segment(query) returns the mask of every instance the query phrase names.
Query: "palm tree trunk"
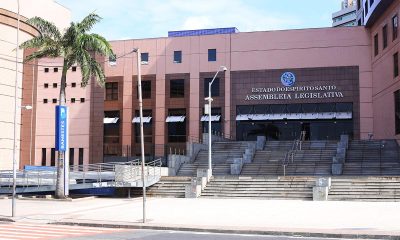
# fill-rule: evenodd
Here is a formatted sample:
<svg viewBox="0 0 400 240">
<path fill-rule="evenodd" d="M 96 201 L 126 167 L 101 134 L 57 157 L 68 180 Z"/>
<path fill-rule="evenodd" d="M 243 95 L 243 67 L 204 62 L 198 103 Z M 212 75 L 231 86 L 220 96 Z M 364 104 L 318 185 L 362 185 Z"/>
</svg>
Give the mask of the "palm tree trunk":
<svg viewBox="0 0 400 240">
<path fill-rule="evenodd" d="M 65 152 L 61 151 L 58 151 L 57 177 L 56 186 L 55 197 L 59 199 L 67 198 L 66 197 L 64 193 L 64 165 L 66 160 L 65 157 Z M 63 106 L 66 105 L 66 96 L 65 92 L 66 84 L 67 67 L 67 63 L 64 59 L 64 62 L 61 80 L 60 92 L 59 101 L 59 105 Z M 68 135 L 67 138 L 68 140 Z"/>
</svg>

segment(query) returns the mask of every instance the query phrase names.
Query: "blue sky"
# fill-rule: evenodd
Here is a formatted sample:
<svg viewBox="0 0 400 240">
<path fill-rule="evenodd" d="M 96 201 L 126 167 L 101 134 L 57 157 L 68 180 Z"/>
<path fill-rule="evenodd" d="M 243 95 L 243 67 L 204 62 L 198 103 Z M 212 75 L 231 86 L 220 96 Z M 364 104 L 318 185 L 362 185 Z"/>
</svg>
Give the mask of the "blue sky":
<svg viewBox="0 0 400 240">
<path fill-rule="evenodd" d="M 325 27 L 331 26 L 331 13 L 340 10 L 340 0 L 139 0 L 55 0 L 71 10 L 73 21 L 79 21 L 89 13 L 94 11 L 104 19 L 96 27 L 93 31 L 101 34 L 110 40 L 123 39 L 163 37 L 167 36 L 167 32 L 171 30 L 180 30 L 225 27 L 237 27 L 241 32 L 271 30 Z"/>
</svg>

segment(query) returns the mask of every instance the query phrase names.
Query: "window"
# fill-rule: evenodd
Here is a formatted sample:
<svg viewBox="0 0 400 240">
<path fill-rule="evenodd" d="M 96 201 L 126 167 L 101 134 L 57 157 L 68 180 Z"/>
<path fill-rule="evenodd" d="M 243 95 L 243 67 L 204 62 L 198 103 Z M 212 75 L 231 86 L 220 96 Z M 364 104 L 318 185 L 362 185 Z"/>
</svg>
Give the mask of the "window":
<svg viewBox="0 0 400 240">
<path fill-rule="evenodd" d="M 395 114 L 395 135 L 400 134 L 400 90 L 396 90 L 398 91 L 394 92 Z"/>
<path fill-rule="evenodd" d="M 83 165 L 84 161 L 84 149 L 83 148 L 79 148 L 79 165 Z"/>
<path fill-rule="evenodd" d="M 141 82 L 142 88 L 142 99 L 150 99 L 151 97 L 151 81 L 143 81 Z M 137 90 L 137 99 L 139 96 L 138 87 Z"/>
<path fill-rule="evenodd" d="M 85 98 L 80 98 L 80 102 L 83 103 L 85 102 Z"/>
<path fill-rule="evenodd" d="M 56 166 L 55 161 L 55 148 L 51 148 L 51 166 Z"/>
<path fill-rule="evenodd" d="M 173 62 L 176 63 L 181 63 L 182 61 L 182 51 L 174 51 L 174 55 Z"/>
<path fill-rule="evenodd" d="M 42 148 L 42 153 L 41 164 L 42 166 L 46 166 L 47 164 L 46 160 L 46 156 L 47 152 L 46 154 L 46 148 Z"/>
<path fill-rule="evenodd" d="M 168 122 L 168 141 L 171 142 L 185 142 L 186 140 L 186 122 L 184 121 L 182 122 Z M 168 114 L 168 116 L 186 116 L 186 110 L 184 109 L 169 109 Z"/>
<path fill-rule="evenodd" d="M 219 78 L 215 78 L 215 79 L 212 85 L 211 90 L 211 96 L 213 97 L 220 96 L 220 83 Z M 204 96 L 208 98 L 209 84 L 212 80 L 212 78 L 205 78 L 204 83 Z"/>
<path fill-rule="evenodd" d="M 208 61 L 216 61 L 216 49 L 208 49 Z"/>
<path fill-rule="evenodd" d="M 361 0 L 357 0 L 357 9 L 359 10 L 361 7 Z"/>
<path fill-rule="evenodd" d="M 118 82 L 109 82 L 111 83 L 106 83 L 106 100 L 118 100 Z"/>
<path fill-rule="evenodd" d="M 69 151 L 69 164 L 70 166 L 74 165 L 74 148 L 70 148 Z"/>
<path fill-rule="evenodd" d="M 395 15 L 392 19 L 392 26 L 393 42 L 396 38 L 397 40 L 398 30 L 398 15 Z"/>
<path fill-rule="evenodd" d="M 370 4 L 368 5 L 372 6 L 374 2 L 374 0 L 369 0 L 370 2 Z"/>
<path fill-rule="evenodd" d="M 75 98 L 71 98 L 71 103 L 75 103 L 76 99 Z"/>
<path fill-rule="evenodd" d="M 377 56 L 379 52 L 379 44 L 378 39 L 378 35 L 377 33 L 374 37 L 374 55 Z"/>
<path fill-rule="evenodd" d="M 48 103 L 48 99 L 43 99 L 43 103 L 47 104 Z"/>
<path fill-rule="evenodd" d="M 393 56 L 393 64 L 394 74 L 394 78 L 398 77 L 399 73 L 399 65 L 398 56 L 398 52 L 396 52 Z"/>
<path fill-rule="evenodd" d="M 153 131 L 152 130 L 152 123 L 150 119 L 150 122 L 143 122 L 143 128 L 144 138 L 144 142 L 152 142 Z M 140 143 L 140 123 L 135 122 L 134 126 L 135 132 L 135 141 L 136 143 Z M 145 110 L 144 108 L 143 113 L 143 117 L 151 117 L 152 115 L 152 110 Z M 140 115 L 139 110 L 135 110 L 135 117 L 140 117 Z"/>
<path fill-rule="evenodd" d="M 76 83 L 75 82 L 71 84 L 71 87 L 74 88 L 76 87 Z"/>
<path fill-rule="evenodd" d="M 368 1 L 365 1 L 364 11 L 366 12 L 364 12 L 365 14 L 366 17 L 368 13 Z"/>
<path fill-rule="evenodd" d="M 48 82 L 47 84 L 46 82 L 44 85 L 44 88 L 48 88 L 49 86 Z"/>
<path fill-rule="evenodd" d="M 183 98 L 184 96 L 184 79 L 181 79 L 177 80 L 171 80 L 170 83 L 170 97 L 173 98 Z"/>
<path fill-rule="evenodd" d="M 54 72 L 58 72 L 58 68 L 54 68 Z"/>
<path fill-rule="evenodd" d="M 72 72 L 76 72 L 77 68 L 76 66 L 72 66 Z"/>
<path fill-rule="evenodd" d="M 53 88 L 57 88 L 57 83 L 53 83 Z"/>
<path fill-rule="evenodd" d="M 49 72 L 49 68 L 44 68 L 44 72 L 47 73 Z"/>
<path fill-rule="evenodd" d="M 55 97 L 53 100 L 52 98 L 52 103 L 56 104 L 57 103 L 57 99 Z"/>
<path fill-rule="evenodd" d="M 383 45 L 383 49 L 384 49 L 386 48 L 388 43 L 387 40 L 387 25 L 385 25 L 382 29 L 382 35 Z"/>
<path fill-rule="evenodd" d="M 113 56 L 109 56 L 109 61 L 108 59 L 109 65 L 109 66 L 113 66 L 117 65 L 117 58 L 115 54 L 111 55 Z"/>
<path fill-rule="evenodd" d="M 141 64 L 146 65 L 144 64 L 148 64 L 149 60 L 149 53 L 141 53 Z"/>
</svg>

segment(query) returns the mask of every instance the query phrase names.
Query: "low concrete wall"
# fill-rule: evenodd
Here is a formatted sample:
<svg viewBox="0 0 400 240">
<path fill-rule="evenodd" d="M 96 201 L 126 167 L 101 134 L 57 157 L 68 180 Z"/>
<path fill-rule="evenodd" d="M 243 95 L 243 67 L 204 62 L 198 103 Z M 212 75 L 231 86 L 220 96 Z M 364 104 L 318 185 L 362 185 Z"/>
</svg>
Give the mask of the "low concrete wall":
<svg viewBox="0 0 400 240">
<path fill-rule="evenodd" d="M 188 163 L 192 160 L 191 159 L 189 156 L 179 155 L 170 154 L 169 156 L 168 154 L 168 176 L 176 176 L 177 173 L 179 169 L 183 163 Z"/>
</svg>

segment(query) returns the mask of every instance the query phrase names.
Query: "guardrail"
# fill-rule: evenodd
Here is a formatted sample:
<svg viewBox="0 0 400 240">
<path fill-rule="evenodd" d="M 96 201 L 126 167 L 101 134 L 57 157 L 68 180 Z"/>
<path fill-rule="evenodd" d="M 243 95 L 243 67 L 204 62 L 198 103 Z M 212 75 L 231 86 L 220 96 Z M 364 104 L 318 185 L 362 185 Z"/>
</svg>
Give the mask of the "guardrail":
<svg viewBox="0 0 400 240">
<path fill-rule="evenodd" d="M 126 187 L 139 185 L 143 183 L 137 184 L 142 178 L 142 170 L 141 161 L 137 159 L 129 162 L 120 162 L 78 165 L 74 165 L 69 167 L 69 182 L 70 188 L 76 189 L 80 189 L 98 187 L 116 187 Z M 17 171 L 16 183 L 21 192 L 27 192 L 28 187 L 30 192 L 41 191 L 49 191 L 55 187 L 57 176 L 56 168 L 53 170 L 29 170 Z M 161 159 L 157 159 L 153 161 L 145 163 L 144 174 L 146 180 L 145 185 L 149 185 L 153 184 L 159 180 L 161 176 Z M 3 192 L 8 192 L 11 190 L 13 183 L 13 176 L 12 171 L 0 171 L 0 189 L 3 188 Z"/>
</svg>

